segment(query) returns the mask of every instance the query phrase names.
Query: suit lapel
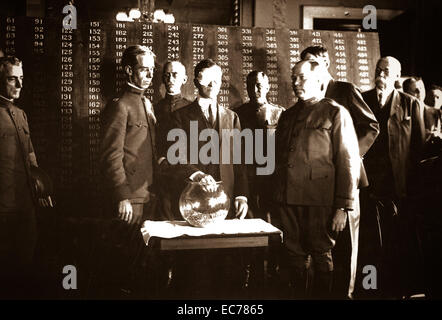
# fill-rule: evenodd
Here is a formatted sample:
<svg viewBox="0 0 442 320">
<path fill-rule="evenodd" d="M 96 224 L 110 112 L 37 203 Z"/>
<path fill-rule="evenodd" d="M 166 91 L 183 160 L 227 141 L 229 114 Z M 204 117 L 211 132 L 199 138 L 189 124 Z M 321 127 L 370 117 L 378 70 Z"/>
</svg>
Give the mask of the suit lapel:
<svg viewBox="0 0 442 320">
<path fill-rule="evenodd" d="M 393 90 L 392 96 L 391 99 L 391 104 L 390 117 L 396 117 L 400 122 L 404 117 L 403 110 L 401 107 L 400 102 L 400 96 L 397 90 Z"/>
<path fill-rule="evenodd" d="M 209 128 L 209 126 L 204 114 L 201 109 L 199 105 L 197 100 L 195 100 L 189 107 L 189 111 L 188 115 L 189 117 L 188 121 L 193 121 L 197 120 L 198 121 L 198 125 L 199 131 L 205 128 Z"/>
</svg>

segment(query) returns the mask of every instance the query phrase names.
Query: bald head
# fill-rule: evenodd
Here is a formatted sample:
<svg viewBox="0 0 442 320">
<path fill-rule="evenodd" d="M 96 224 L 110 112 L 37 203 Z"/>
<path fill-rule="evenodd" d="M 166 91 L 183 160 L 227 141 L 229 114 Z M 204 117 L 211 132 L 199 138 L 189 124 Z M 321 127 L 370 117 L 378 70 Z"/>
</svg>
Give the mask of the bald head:
<svg viewBox="0 0 442 320">
<path fill-rule="evenodd" d="M 393 90 L 395 82 L 400 78 L 401 72 L 401 65 L 399 61 L 395 58 L 390 56 L 386 56 L 379 59 L 376 66 L 375 77 L 375 84 L 378 89 L 389 92 Z"/>
<path fill-rule="evenodd" d="M 177 61 L 169 61 L 164 65 L 163 72 L 163 82 L 165 85 L 167 93 L 173 95 L 179 94 L 181 92 L 181 88 L 187 81 L 187 77 L 185 67 L 181 62 Z"/>
<path fill-rule="evenodd" d="M 323 81 L 322 76 L 324 72 L 322 69 L 326 67 L 313 60 L 311 60 L 297 62 L 292 70 L 292 84 L 295 94 L 299 99 L 303 100 L 307 100 L 313 98 L 319 99 L 323 98 Z"/>
</svg>

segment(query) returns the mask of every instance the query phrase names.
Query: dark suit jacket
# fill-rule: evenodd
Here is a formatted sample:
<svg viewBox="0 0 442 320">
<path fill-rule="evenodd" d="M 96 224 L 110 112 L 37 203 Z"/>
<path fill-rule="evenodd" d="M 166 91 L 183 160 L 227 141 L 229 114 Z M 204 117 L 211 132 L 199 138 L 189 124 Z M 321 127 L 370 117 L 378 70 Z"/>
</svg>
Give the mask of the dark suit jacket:
<svg viewBox="0 0 442 320">
<path fill-rule="evenodd" d="M 396 191 L 399 197 L 405 197 L 408 192 L 408 188 L 410 187 L 409 180 L 414 180 L 418 162 L 421 158 L 425 139 L 425 132 L 422 114 L 421 107 L 417 99 L 405 93 L 394 90 L 391 99 L 391 107 L 390 116 L 388 120 L 389 152 L 389 156 L 391 163 Z M 371 109 L 378 104 L 376 88 L 363 93 L 364 99 Z M 375 155 L 368 153 L 366 157 L 377 157 Z"/>
<path fill-rule="evenodd" d="M 152 184 L 154 167 L 156 163 L 155 140 L 155 123 L 153 117 L 148 116 L 144 105 L 141 99 L 143 91 L 127 86 L 120 97 L 112 101 L 107 105 L 102 114 L 101 162 L 104 176 L 107 185 L 111 190 L 114 200 L 119 201 L 129 199 L 135 203 L 141 203 L 149 201 L 149 194 L 148 187 Z"/>
<path fill-rule="evenodd" d="M 248 196 L 247 174 L 244 165 L 240 164 L 234 164 L 231 160 L 229 164 L 224 164 L 220 162 L 218 166 L 220 179 L 222 180 L 227 193 L 231 199 L 237 196 Z M 211 127 L 208 123 L 196 99 L 189 105 L 174 112 L 173 115 L 175 127 L 183 129 L 187 136 L 189 143 L 190 135 L 190 121 L 197 121 L 198 125 L 198 135 L 203 130 Z M 218 106 L 217 118 L 219 130 L 226 129 L 236 129 L 241 130 L 239 118 L 236 113 L 231 110 Z M 198 160 L 198 164 L 178 165 L 174 166 L 173 170 L 178 177 L 183 181 L 189 177 L 195 172 L 200 171 L 207 172 L 209 167 Z M 197 136 L 198 142 L 198 150 L 207 143 L 201 140 L 200 142 Z M 232 160 L 234 144 L 230 143 L 230 159 Z M 220 159 L 222 159 L 222 150 L 221 145 L 223 137 L 220 133 Z M 189 163 L 189 153 L 187 156 L 187 163 Z M 188 146 L 188 154 L 190 149 Z"/>
<path fill-rule="evenodd" d="M 358 88 L 354 85 L 352 83 L 340 81 L 336 81 L 332 79 L 328 85 L 325 97 L 332 99 L 344 107 L 349 111 L 352 118 L 358 139 L 359 148 L 359 152 L 362 158 L 373 144 L 379 132 L 379 125 L 373 113 L 364 100 Z M 369 184 L 363 163 L 361 161 L 361 174 L 359 187 L 365 187 Z"/>
</svg>

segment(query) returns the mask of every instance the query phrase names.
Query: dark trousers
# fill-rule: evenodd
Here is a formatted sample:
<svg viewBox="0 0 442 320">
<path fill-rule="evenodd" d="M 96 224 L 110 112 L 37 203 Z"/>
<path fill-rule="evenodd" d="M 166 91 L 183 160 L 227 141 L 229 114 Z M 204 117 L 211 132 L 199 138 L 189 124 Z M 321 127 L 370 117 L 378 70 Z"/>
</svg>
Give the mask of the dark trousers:
<svg viewBox="0 0 442 320">
<path fill-rule="evenodd" d="M 121 299 L 128 298 L 136 298 L 141 297 L 145 289 L 146 284 L 149 280 L 147 277 L 149 272 L 146 268 L 149 259 L 148 252 L 141 233 L 141 224 L 134 224 L 130 225 L 126 222 L 115 217 L 105 226 L 105 230 L 103 230 L 104 238 L 101 243 L 102 255 L 97 258 L 96 269 L 97 267 L 95 283 L 93 287 L 97 290 L 90 295 L 99 298 Z M 142 213 L 143 217 L 142 222 L 151 218 L 154 214 L 156 204 L 152 201 L 145 204 L 141 203 L 132 205 L 134 213 Z"/>
<path fill-rule="evenodd" d="M 415 284 L 419 282 L 420 272 L 420 262 L 421 258 L 418 246 L 417 229 L 415 216 L 416 204 L 412 201 L 405 199 L 380 198 L 366 192 L 361 200 L 361 248 L 357 281 L 359 298 L 389 298 L 398 299 L 402 297 L 417 293 Z M 363 280 L 366 275 L 361 273 L 363 266 L 371 265 L 375 267 L 377 272 L 377 286 L 376 290 L 363 288 Z"/>
<path fill-rule="evenodd" d="M 297 298 L 307 298 L 311 291 L 314 298 L 329 298 L 333 271 L 333 261 L 331 251 L 335 244 L 336 235 L 331 230 L 331 224 L 334 212 L 332 207 L 324 207 L 281 205 L 279 208 L 279 214 L 281 221 L 281 225 L 284 236 L 284 246 L 286 250 L 286 256 L 287 266 L 292 277 L 291 281 L 294 288 L 294 296 Z M 314 273 L 314 277 L 313 284 L 310 283 L 309 270 L 313 265 Z"/>
<path fill-rule="evenodd" d="M 0 213 L 0 298 L 26 298 L 32 295 L 32 280 L 34 256 L 37 240 L 37 230 L 36 225 L 35 210 L 32 208 L 23 212 Z"/>
</svg>

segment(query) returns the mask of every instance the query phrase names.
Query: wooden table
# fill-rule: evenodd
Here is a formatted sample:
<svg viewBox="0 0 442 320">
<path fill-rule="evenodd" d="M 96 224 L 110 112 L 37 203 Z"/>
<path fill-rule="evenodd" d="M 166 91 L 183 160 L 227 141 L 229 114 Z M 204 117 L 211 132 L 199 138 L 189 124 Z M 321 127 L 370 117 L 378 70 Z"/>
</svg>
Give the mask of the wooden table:
<svg viewBox="0 0 442 320">
<path fill-rule="evenodd" d="M 183 221 L 165 221 L 161 222 L 151 221 L 145 221 L 142 231 L 144 239 L 150 249 L 153 250 L 169 260 L 192 261 L 201 257 L 208 259 L 207 257 L 223 257 L 229 254 L 234 256 L 236 261 L 240 264 L 244 263 L 246 276 L 242 285 L 244 289 L 249 287 L 249 278 L 252 261 L 262 267 L 270 246 L 275 245 L 280 245 L 282 241 L 282 232 L 270 224 L 261 219 L 247 219 L 241 220 L 233 219 L 223 221 L 213 227 L 199 228 L 192 227 Z M 174 272 L 173 263 L 168 264 L 168 279 L 164 289 L 169 289 L 174 277 Z"/>
</svg>

